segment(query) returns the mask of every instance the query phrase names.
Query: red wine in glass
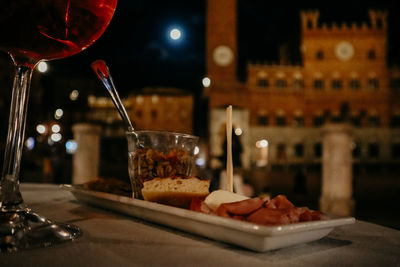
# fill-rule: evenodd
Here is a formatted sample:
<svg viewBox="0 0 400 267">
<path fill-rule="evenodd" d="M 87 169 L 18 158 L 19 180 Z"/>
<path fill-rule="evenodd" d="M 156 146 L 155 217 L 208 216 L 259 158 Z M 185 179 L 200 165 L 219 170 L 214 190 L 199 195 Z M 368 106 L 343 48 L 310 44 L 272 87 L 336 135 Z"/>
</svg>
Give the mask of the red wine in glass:
<svg viewBox="0 0 400 267">
<path fill-rule="evenodd" d="M 0 50 L 10 55 L 16 68 L 13 87 L 8 132 L 3 165 L 3 170 L 0 183 L 0 252 L 8 252 L 31 248 L 48 246 L 75 239 L 80 236 L 81 232 L 79 228 L 73 225 L 53 222 L 31 211 L 24 203 L 19 188 L 19 176 L 20 164 L 24 139 L 28 99 L 33 67 L 40 61 L 64 58 L 79 53 L 91 45 L 104 33 L 112 18 L 117 4 L 117 0 L 9 0 L 1 2 L 0 15 Z"/>
<path fill-rule="evenodd" d="M 67 57 L 80 52 L 96 41 L 103 33 L 107 27 L 113 15 L 116 6 L 117 0 L 12 0 L 1 3 L 0 16 L 0 37 L 0 49 L 9 53 L 19 62 L 26 65 L 26 61 L 33 63 L 42 60 L 47 60 Z"/>
</svg>

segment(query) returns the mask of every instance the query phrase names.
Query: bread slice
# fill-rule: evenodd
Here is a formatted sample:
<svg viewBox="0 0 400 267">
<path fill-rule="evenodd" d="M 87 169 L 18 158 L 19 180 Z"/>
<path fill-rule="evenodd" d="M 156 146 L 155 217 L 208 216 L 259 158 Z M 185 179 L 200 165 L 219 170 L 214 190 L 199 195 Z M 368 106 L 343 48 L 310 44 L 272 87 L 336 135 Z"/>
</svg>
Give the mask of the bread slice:
<svg viewBox="0 0 400 267">
<path fill-rule="evenodd" d="M 191 201 L 193 197 L 205 198 L 209 193 L 210 180 L 202 180 L 196 177 L 170 177 L 166 178 L 157 178 L 147 181 L 143 183 L 142 194 L 144 199 L 148 201 L 155 202 L 172 206 L 184 208 L 189 208 Z"/>
</svg>

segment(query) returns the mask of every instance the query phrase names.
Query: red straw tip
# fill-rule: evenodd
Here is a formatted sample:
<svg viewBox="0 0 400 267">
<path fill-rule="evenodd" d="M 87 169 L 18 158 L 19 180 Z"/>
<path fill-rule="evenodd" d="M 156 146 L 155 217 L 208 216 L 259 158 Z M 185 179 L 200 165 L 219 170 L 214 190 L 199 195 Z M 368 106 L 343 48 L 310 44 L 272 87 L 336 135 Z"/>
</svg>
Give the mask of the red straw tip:
<svg viewBox="0 0 400 267">
<path fill-rule="evenodd" d="M 104 77 L 108 78 L 109 74 L 107 65 L 106 65 L 105 61 L 101 60 L 96 60 L 90 64 L 95 73 L 99 76 L 100 72 Z M 100 76 L 99 78 L 101 78 Z"/>
</svg>

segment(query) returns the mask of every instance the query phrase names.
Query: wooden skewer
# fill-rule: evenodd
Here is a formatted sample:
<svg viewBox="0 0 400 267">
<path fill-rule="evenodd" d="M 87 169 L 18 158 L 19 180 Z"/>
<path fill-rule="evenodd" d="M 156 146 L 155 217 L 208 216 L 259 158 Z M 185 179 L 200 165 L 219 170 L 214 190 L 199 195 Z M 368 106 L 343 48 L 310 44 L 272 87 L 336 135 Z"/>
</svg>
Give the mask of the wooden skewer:
<svg viewBox="0 0 400 267">
<path fill-rule="evenodd" d="M 233 172 L 232 151 L 232 107 L 231 105 L 227 108 L 226 113 L 226 123 L 227 143 L 227 163 L 226 167 L 227 177 L 227 189 L 229 192 L 233 192 Z"/>
</svg>

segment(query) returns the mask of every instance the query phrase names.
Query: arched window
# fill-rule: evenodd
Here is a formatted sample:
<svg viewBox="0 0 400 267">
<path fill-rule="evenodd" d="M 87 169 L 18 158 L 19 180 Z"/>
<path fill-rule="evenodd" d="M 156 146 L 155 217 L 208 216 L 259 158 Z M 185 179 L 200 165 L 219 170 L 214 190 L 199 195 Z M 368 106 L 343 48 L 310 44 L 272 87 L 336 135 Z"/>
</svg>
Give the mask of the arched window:
<svg viewBox="0 0 400 267">
<path fill-rule="evenodd" d="M 323 115 L 315 115 L 313 119 L 313 125 L 316 127 L 322 126 L 325 122 L 325 119 Z"/>
<path fill-rule="evenodd" d="M 372 127 L 376 127 L 380 126 L 380 119 L 378 115 L 372 114 L 374 115 L 369 115 L 367 119 L 368 126 Z"/>
<path fill-rule="evenodd" d="M 276 158 L 280 160 L 282 160 L 286 158 L 286 145 L 281 143 L 277 145 L 276 154 Z"/>
<path fill-rule="evenodd" d="M 268 74 L 264 71 L 260 71 L 258 74 L 257 86 L 258 85 L 260 87 L 269 87 L 269 85 Z"/>
<path fill-rule="evenodd" d="M 294 111 L 293 124 L 293 126 L 298 127 L 304 126 L 304 118 L 302 110 L 300 110 L 298 109 Z"/>
<path fill-rule="evenodd" d="M 294 153 L 296 157 L 300 158 L 304 156 L 304 145 L 301 143 L 297 143 L 299 144 L 295 144 L 294 149 Z"/>
<path fill-rule="evenodd" d="M 261 87 L 269 87 L 269 81 L 265 78 L 259 78 L 258 81 L 258 86 Z"/>
<path fill-rule="evenodd" d="M 331 85 L 332 89 L 337 90 L 343 89 L 342 88 L 342 80 L 338 79 L 334 79 L 333 81 L 332 79 L 332 83 Z"/>
<path fill-rule="evenodd" d="M 276 80 L 276 87 L 282 89 L 286 88 L 287 87 L 287 83 L 285 79 L 281 78 L 280 78 Z"/>
<path fill-rule="evenodd" d="M 361 126 L 361 116 L 358 114 L 352 114 L 350 117 L 350 123 L 354 126 L 358 127 Z"/>
<path fill-rule="evenodd" d="M 375 91 L 379 89 L 379 80 L 376 78 L 369 78 L 367 84 L 367 86 L 368 90 L 373 91 Z"/>
<path fill-rule="evenodd" d="M 376 58 L 376 53 L 374 49 L 370 49 L 372 50 L 369 50 L 367 55 L 368 57 L 368 59 L 372 60 Z"/>
<path fill-rule="evenodd" d="M 382 29 L 383 27 L 383 22 L 381 18 L 377 18 L 376 21 L 376 25 L 378 29 Z"/>
<path fill-rule="evenodd" d="M 157 110 L 153 110 L 155 109 L 151 110 L 151 117 L 153 120 L 156 119 L 158 114 L 157 115 Z"/>
<path fill-rule="evenodd" d="M 313 28 L 313 24 L 311 20 L 308 20 L 307 23 L 307 27 L 308 29 L 312 29 Z"/>
<path fill-rule="evenodd" d="M 304 117 L 301 115 L 295 115 L 293 122 L 293 124 L 295 127 L 299 127 L 304 126 Z"/>
<path fill-rule="evenodd" d="M 354 145 L 352 149 L 352 156 L 355 158 L 359 158 L 361 155 L 361 144 L 359 142 L 355 142 L 357 143 L 354 143 Z"/>
<path fill-rule="evenodd" d="M 286 126 L 286 119 L 285 115 L 277 115 L 276 120 L 276 125 L 279 126 Z"/>
<path fill-rule="evenodd" d="M 360 82 L 358 78 L 352 78 L 349 83 L 349 85 L 350 89 L 355 90 L 359 90 L 360 88 Z"/>
<path fill-rule="evenodd" d="M 261 126 L 267 126 L 269 123 L 269 118 L 268 116 L 264 114 L 260 114 L 259 116 L 258 114 L 257 120 L 257 124 Z"/>
<path fill-rule="evenodd" d="M 324 89 L 324 81 L 322 79 L 318 78 L 314 80 L 314 89 L 316 90 L 320 90 Z"/>
<path fill-rule="evenodd" d="M 316 59 L 320 60 L 324 59 L 324 52 L 322 50 L 318 50 L 316 53 Z"/>
<path fill-rule="evenodd" d="M 380 153 L 380 148 L 378 143 L 372 143 L 368 144 L 368 157 L 371 158 L 378 158 Z"/>
<path fill-rule="evenodd" d="M 330 117 L 331 122 L 340 122 L 341 120 L 340 112 L 336 110 L 332 112 L 331 119 Z"/>
<path fill-rule="evenodd" d="M 299 90 L 304 88 L 304 84 L 302 79 L 297 78 L 296 80 L 295 78 L 293 85 L 294 89 Z"/>
<path fill-rule="evenodd" d="M 320 143 L 315 143 L 313 148 L 314 150 L 314 157 L 319 158 L 322 156 L 322 144 Z"/>
</svg>

